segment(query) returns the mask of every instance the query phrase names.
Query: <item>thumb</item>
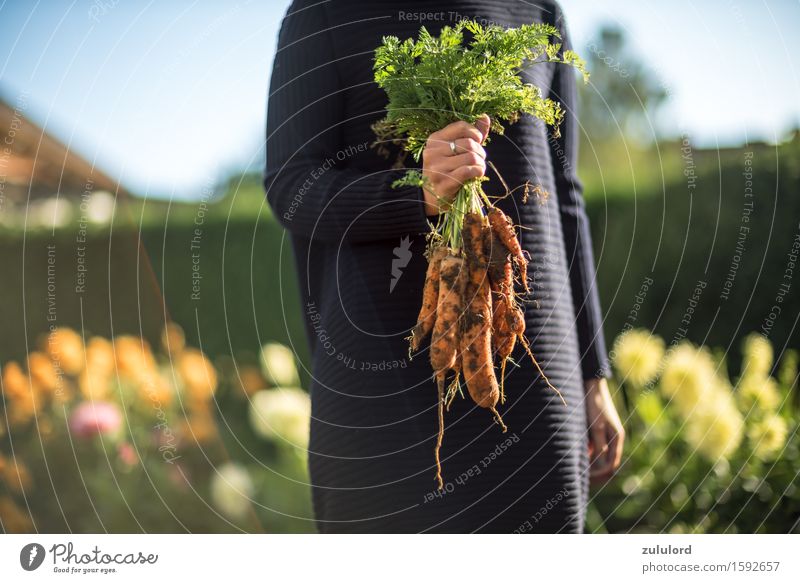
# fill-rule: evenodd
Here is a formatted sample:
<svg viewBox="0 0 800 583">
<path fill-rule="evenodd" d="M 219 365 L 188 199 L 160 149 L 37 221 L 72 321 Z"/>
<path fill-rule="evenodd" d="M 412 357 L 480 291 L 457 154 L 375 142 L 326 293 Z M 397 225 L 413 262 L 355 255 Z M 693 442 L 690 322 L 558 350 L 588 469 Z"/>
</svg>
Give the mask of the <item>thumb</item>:
<svg viewBox="0 0 800 583">
<path fill-rule="evenodd" d="M 491 124 L 490 118 L 487 114 L 483 114 L 482 116 L 477 119 L 474 125 L 481 132 L 483 137 L 482 141 L 485 141 L 488 135 Z"/>
</svg>

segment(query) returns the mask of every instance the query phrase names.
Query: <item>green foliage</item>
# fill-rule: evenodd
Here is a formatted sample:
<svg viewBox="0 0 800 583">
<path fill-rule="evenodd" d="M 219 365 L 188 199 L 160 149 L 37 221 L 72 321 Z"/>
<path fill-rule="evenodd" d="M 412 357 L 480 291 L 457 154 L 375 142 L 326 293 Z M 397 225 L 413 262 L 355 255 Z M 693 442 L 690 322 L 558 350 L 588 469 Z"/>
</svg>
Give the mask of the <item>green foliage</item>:
<svg viewBox="0 0 800 583">
<path fill-rule="evenodd" d="M 800 181 L 800 138 L 779 147 L 753 144 L 752 187 L 754 194 L 752 212 L 745 216 L 744 171 L 744 149 L 692 150 L 696 183 L 694 191 L 687 190 L 686 162 L 681 159 L 682 142 L 661 142 L 660 159 L 675 158 L 677 166 L 650 187 L 626 193 L 595 191 L 586 195 L 586 208 L 591 224 L 600 299 L 606 318 L 604 330 L 609 341 L 630 325 L 651 329 L 671 343 L 683 337 L 713 346 L 735 346 L 750 331 L 769 331 L 769 338 L 777 347 L 800 345 L 800 329 L 793 324 L 800 309 L 800 294 L 793 293 L 798 277 L 796 271 L 790 283 L 792 291 L 781 296 L 781 286 L 791 262 L 790 252 L 799 234 L 800 198 L 795 195 Z M 733 350 L 727 359 L 732 373 L 738 365 L 738 354 Z M 746 234 L 744 251 L 737 252 L 738 240 Z M 725 297 L 721 296 L 726 285 L 731 286 Z M 641 182 L 637 168 L 636 185 Z M 658 169 L 657 160 L 649 167 Z"/>
<path fill-rule="evenodd" d="M 462 20 L 452 27 L 445 26 L 438 37 L 433 37 L 425 27 L 421 27 L 417 40 L 411 38 L 401 41 L 395 36 L 386 36 L 375 52 L 374 79 L 388 96 L 387 115 L 372 126 L 380 146 L 384 142 L 393 142 L 401 145 L 419 161 L 429 136 L 453 122 L 461 120 L 473 124 L 484 114 L 492 118 L 491 130 L 501 135 L 504 131 L 504 123 L 513 123 L 524 113 L 533 115 L 552 127 L 556 136 L 564 114 L 559 104 L 543 96 L 540 88 L 523 82 L 520 75 L 523 68 L 548 63 L 560 63 L 578 68 L 588 78 L 583 62 L 574 51 L 561 50 L 561 44 L 549 42 L 560 35 L 552 25 L 537 23 L 507 29 L 497 25 L 484 26 L 473 20 Z M 472 179 L 465 182 L 437 226 L 437 236 L 453 249 L 459 249 L 461 242 L 460 231 L 465 213 L 478 211 L 489 202 L 481 186 L 482 179 Z M 406 180 L 396 181 L 397 185 L 421 184 L 418 172 L 412 171 Z M 465 40 L 465 32 L 471 36 Z"/>
<path fill-rule="evenodd" d="M 641 61 L 639 54 L 631 47 L 623 30 L 616 26 L 604 26 L 599 32 L 598 38 L 588 43 L 586 50 L 588 65 L 592 72 L 592 83 L 581 93 L 581 121 L 590 140 L 629 142 L 633 141 L 650 142 L 654 139 L 652 126 L 654 115 L 664 103 L 668 95 L 668 86 Z"/>
<path fill-rule="evenodd" d="M 692 366 L 677 370 L 682 365 L 667 353 L 658 381 L 634 383 L 622 373 L 611 387 L 627 434 L 622 465 L 614 479 L 595 490 L 587 520 L 587 532 L 797 533 L 800 526 L 800 490 L 797 486 L 797 465 L 800 458 L 800 410 L 797 404 L 797 355 L 788 352 L 782 361 L 778 380 L 764 374 L 762 365 L 771 366 L 771 345 L 761 337 L 753 334 L 745 344 L 742 371 L 733 387 L 719 359 L 704 366 L 703 350 L 687 361 Z M 680 407 L 696 387 L 706 392 L 702 401 L 688 409 Z M 614 362 L 618 369 L 639 364 L 629 358 Z M 754 386 L 761 399 L 754 401 L 747 396 Z M 694 348 L 684 343 L 679 350 L 690 355 Z M 753 338 L 768 351 L 754 350 Z M 639 341 L 642 353 L 652 351 Z"/>
<path fill-rule="evenodd" d="M 401 41 L 395 36 L 386 36 L 375 52 L 374 69 L 376 83 L 386 91 L 388 97 L 387 116 L 373 127 L 380 140 L 400 140 L 418 161 L 429 135 L 455 121 L 463 120 L 473 124 L 481 114 L 487 114 L 493 119 L 492 130 L 502 135 L 504 129 L 503 122 L 512 123 L 523 113 L 531 113 L 556 129 L 564 115 L 558 103 L 542 96 L 539 87 L 522 82 L 519 74 L 523 67 L 550 62 L 566 64 L 578 68 L 588 77 L 580 57 L 572 51 L 561 51 L 561 45 L 549 41 L 560 34 L 552 25 L 537 23 L 508 29 L 495 25 L 483 26 L 475 21 L 462 20 L 452 27 L 445 26 L 438 37 L 433 37 L 425 27 L 421 27 L 417 41 L 411 38 Z M 465 31 L 472 35 L 465 43 Z"/>
</svg>

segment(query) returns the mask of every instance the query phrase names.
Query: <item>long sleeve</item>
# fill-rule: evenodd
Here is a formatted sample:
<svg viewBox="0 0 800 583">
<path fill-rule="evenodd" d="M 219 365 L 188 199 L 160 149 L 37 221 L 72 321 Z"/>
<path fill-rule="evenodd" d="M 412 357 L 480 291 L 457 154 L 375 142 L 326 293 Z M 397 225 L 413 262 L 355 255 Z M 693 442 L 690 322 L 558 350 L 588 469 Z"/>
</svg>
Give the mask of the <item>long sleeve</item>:
<svg viewBox="0 0 800 583">
<path fill-rule="evenodd" d="M 310 238 L 334 242 L 384 239 L 427 230 L 422 193 L 419 187 L 392 188 L 391 183 L 403 173 L 397 170 L 369 172 L 348 165 L 348 151 L 364 145 L 342 143 L 340 126 L 343 122 L 345 88 L 341 83 L 324 4 L 312 1 L 294 1 L 282 22 L 272 71 L 267 116 L 266 161 L 264 185 L 271 208 L 281 224 L 290 231 Z"/>
<path fill-rule="evenodd" d="M 577 101 L 576 77 L 573 68 L 563 65 L 555 65 L 551 98 L 561 103 L 565 113 L 561 128 L 561 138 L 550 141 L 554 173 L 566 250 L 581 356 L 581 366 L 584 379 L 608 377 L 610 373 L 606 346 L 602 325 L 602 314 L 596 280 L 596 272 L 589 225 L 582 194 L 583 186 L 577 175 L 578 126 L 576 109 Z M 562 34 L 562 51 L 571 48 L 563 12 L 556 8 L 556 25 Z"/>
</svg>

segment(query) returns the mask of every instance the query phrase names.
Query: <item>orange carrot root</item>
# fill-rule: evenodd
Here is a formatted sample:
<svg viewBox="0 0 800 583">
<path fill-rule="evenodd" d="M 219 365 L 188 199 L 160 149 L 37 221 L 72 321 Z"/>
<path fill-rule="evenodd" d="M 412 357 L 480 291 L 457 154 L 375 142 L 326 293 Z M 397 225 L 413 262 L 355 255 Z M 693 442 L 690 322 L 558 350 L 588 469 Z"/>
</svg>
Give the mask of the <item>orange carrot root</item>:
<svg viewBox="0 0 800 583">
<path fill-rule="evenodd" d="M 444 392 L 444 374 L 437 375 L 438 397 L 438 415 L 439 429 L 435 449 L 436 473 L 436 479 L 438 486 L 438 491 L 443 489 L 442 467 L 441 469 L 440 451 L 443 442 L 444 428 L 444 401 L 445 397 Z"/>
<path fill-rule="evenodd" d="M 491 322 L 492 322 L 489 280 L 484 279 L 464 313 L 464 323 L 461 340 L 462 362 L 465 381 L 469 392 L 474 401 L 480 406 L 486 408 L 495 407 L 499 399 L 499 388 L 492 361 L 491 344 Z"/>
<path fill-rule="evenodd" d="M 549 388 L 556 392 L 559 397 L 565 406 L 568 406 L 563 396 L 559 390 L 554 386 L 551 383 L 531 351 L 530 346 L 526 338 L 522 334 L 519 338 L 521 343 L 535 366 Z"/>
<path fill-rule="evenodd" d="M 447 254 L 447 249 L 441 245 L 431 251 L 423 292 L 422 306 L 418 316 L 417 323 L 412 330 L 410 346 L 410 352 L 418 351 L 423 340 L 430 333 L 434 326 L 438 304 L 440 269 L 442 260 Z"/>
<path fill-rule="evenodd" d="M 509 252 L 520 273 L 520 279 L 525 292 L 529 292 L 529 286 L 527 276 L 527 269 L 528 261 L 523 252 L 516 235 L 513 223 L 511 220 L 503 211 L 496 207 L 492 207 L 488 213 L 488 217 L 491 228 Z"/>
<path fill-rule="evenodd" d="M 436 320 L 433 328 L 430 352 L 431 365 L 436 374 L 453 369 L 456 365 L 459 343 L 459 317 L 463 310 L 463 289 L 465 276 L 464 261 L 460 258 L 453 255 L 448 255 L 441 261 L 438 301 L 436 313 Z"/>
<path fill-rule="evenodd" d="M 507 432 L 507 427 L 503 421 L 502 418 L 497 410 L 493 405 L 490 409 L 490 410 L 493 414 L 496 422 L 500 425 L 503 433 Z"/>
</svg>

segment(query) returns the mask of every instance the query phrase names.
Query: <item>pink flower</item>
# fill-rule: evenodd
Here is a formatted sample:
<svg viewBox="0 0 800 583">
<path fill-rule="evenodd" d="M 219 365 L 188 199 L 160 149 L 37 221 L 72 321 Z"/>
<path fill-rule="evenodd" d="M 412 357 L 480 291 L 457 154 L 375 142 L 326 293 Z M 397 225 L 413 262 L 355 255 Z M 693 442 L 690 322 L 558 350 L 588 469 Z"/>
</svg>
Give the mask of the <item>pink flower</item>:
<svg viewBox="0 0 800 583">
<path fill-rule="evenodd" d="M 138 461 L 138 457 L 134 448 L 131 444 L 127 442 L 123 442 L 117 447 L 117 451 L 120 459 L 124 465 L 128 466 L 132 466 L 136 465 Z"/>
<path fill-rule="evenodd" d="M 90 438 L 99 434 L 111 434 L 118 430 L 122 421 L 121 415 L 116 405 L 107 402 L 97 401 L 83 402 L 76 407 L 70 415 L 69 424 L 71 432 L 81 438 Z"/>
</svg>

